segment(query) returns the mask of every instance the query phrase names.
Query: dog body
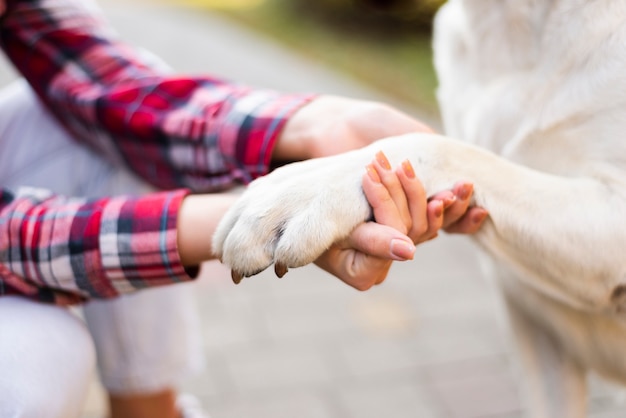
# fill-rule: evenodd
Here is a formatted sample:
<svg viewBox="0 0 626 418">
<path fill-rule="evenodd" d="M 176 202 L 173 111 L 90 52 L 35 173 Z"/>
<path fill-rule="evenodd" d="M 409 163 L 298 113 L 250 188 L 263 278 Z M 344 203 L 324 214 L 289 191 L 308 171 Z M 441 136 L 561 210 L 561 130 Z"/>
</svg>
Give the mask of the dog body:
<svg viewBox="0 0 626 418">
<path fill-rule="evenodd" d="M 416 133 L 379 141 L 366 148 L 341 155 L 289 165 L 253 182 L 234 208 L 225 216 L 214 237 L 214 248 L 224 262 L 245 275 L 257 273 L 276 261 L 289 266 L 307 265 L 371 214 L 359 184 L 366 165 L 381 148 L 395 166 L 408 156 L 429 193 L 449 188 L 460 179 L 474 182 L 476 203 L 490 211 L 489 219 L 475 238 L 493 258 L 493 270 L 503 291 L 528 384 L 529 408 L 533 417 L 558 418 L 586 416 L 585 376 L 589 370 L 626 385 L 626 139 L 626 2 L 618 0 L 450 0 L 439 13 L 435 27 L 435 62 L 440 81 L 438 94 L 447 137 Z"/>
<path fill-rule="evenodd" d="M 626 142 L 621 140 L 626 124 L 626 79 L 618 68 L 626 63 L 626 3 L 618 1 L 554 0 L 548 1 L 522 0 L 462 0 L 448 3 L 438 16 L 434 46 L 436 66 L 440 81 L 438 96 L 447 135 L 483 146 L 514 162 L 567 179 L 588 179 L 596 183 L 595 191 L 606 196 L 586 195 L 583 189 L 563 199 L 563 193 L 554 191 L 552 195 L 536 195 L 556 229 L 548 225 L 542 232 L 527 224 L 538 237 L 558 239 L 557 245 L 562 251 L 582 250 L 578 255 L 553 253 L 535 254 L 529 260 L 525 247 L 503 252 L 493 230 L 479 239 L 495 256 L 494 272 L 504 292 L 527 383 L 528 396 L 533 417 L 586 417 L 585 376 L 588 369 L 626 385 L 626 316 L 621 315 L 626 308 L 626 259 L 618 253 L 626 235 L 626 217 L 623 213 L 625 192 Z M 543 272 L 531 264 L 542 265 L 554 271 Z M 517 234 L 518 245 L 524 245 L 524 234 Z M 524 221 L 533 223 L 534 214 Z M 612 214 L 601 220 L 606 210 Z M 571 206 L 583 206 L 573 212 Z"/>
</svg>

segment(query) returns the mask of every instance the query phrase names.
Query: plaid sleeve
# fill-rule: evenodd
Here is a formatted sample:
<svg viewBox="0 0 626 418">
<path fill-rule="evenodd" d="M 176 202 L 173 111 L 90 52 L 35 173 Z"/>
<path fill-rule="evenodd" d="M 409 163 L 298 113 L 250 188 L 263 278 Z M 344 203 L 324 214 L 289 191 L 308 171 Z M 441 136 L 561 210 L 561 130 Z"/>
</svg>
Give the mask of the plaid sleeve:
<svg viewBox="0 0 626 418">
<path fill-rule="evenodd" d="M 39 300 L 60 304 L 78 303 L 90 298 L 108 298 L 147 287 L 191 280 L 181 263 L 177 248 L 176 226 L 178 209 L 187 191 L 183 190 L 150 194 L 141 198 L 122 197 L 93 200 L 60 197 L 42 189 L 22 188 L 13 193 L 4 189 L 0 193 L 0 294 L 23 294 Z"/>
<path fill-rule="evenodd" d="M 9 0 L 0 28 L 0 43 L 10 59 L 60 121 L 80 140 L 85 142 L 113 161 L 128 166 L 144 179 L 160 188 L 188 187 L 197 191 L 211 191 L 225 188 L 240 182 L 246 183 L 268 172 L 272 150 L 277 137 L 289 116 L 311 99 L 311 95 L 292 95 L 250 88 L 210 77 L 172 76 L 169 71 L 119 40 L 101 16 L 90 7 L 84 6 L 80 0 Z"/>
</svg>

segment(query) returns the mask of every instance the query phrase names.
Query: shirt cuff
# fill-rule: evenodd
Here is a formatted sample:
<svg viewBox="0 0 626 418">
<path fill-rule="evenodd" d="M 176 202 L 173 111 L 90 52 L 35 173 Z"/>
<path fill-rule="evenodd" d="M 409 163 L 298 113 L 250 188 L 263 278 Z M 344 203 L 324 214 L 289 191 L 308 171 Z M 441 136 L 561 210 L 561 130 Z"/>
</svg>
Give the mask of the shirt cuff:
<svg viewBox="0 0 626 418">
<path fill-rule="evenodd" d="M 100 246 L 103 286 L 110 288 L 102 293 L 99 289 L 93 289 L 95 294 L 120 294 L 129 293 L 143 288 L 188 281 L 193 279 L 192 274 L 197 274 L 198 268 L 185 268 L 180 259 L 177 242 L 177 220 L 180 206 L 184 197 L 190 194 L 188 190 L 181 189 L 177 191 L 154 193 L 138 198 L 112 198 L 103 210 L 99 240 Z"/>
<path fill-rule="evenodd" d="M 269 172 L 272 153 L 278 136 L 291 116 L 302 107 L 318 96 L 313 94 L 284 94 L 266 90 L 256 90 L 249 92 L 245 97 L 240 97 L 230 110 L 225 125 L 231 132 L 222 132 L 220 146 L 222 154 L 234 158 L 234 165 L 233 170 L 243 182 L 247 183 Z"/>
</svg>

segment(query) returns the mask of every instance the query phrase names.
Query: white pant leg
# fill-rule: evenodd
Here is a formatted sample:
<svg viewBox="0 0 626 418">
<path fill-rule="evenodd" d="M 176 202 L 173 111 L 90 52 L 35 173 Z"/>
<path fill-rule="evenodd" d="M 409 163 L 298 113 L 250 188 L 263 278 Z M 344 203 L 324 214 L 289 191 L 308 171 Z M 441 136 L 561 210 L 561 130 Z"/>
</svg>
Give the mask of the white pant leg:
<svg viewBox="0 0 626 418">
<path fill-rule="evenodd" d="M 95 353 L 92 340 L 83 322 L 64 308 L 40 303 L 16 296 L 0 297 L 0 418 L 77 418 L 82 410 L 90 382 L 95 372 Z"/>
<path fill-rule="evenodd" d="M 97 350 L 101 379 L 110 393 L 117 394 L 150 393 L 177 386 L 184 377 L 199 370 L 203 364 L 196 312 L 190 292 L 190 284 L 186 283 L 165 288 L 150 289 L 109 301 L 92 301 L 85 308 L 85 315 L 93 335 Z"/>
<path fill-rule="evenodd" d="M 146 290 L 112 300 L 90 302 L 84 307 L 85 317 L 96 344 L 100 374 L 105 388 L 114 393 L 146 393 L 173 386 L 188 373 L 198 370 L 202 364 L 201 346 L 192 290 L 193 282 Z M 23 185 L 46 188 L 65 195 L 95 197 L 129 193 L 138 194 L 148 192 L 151 188 L 128 171 L 110 164 L 73 140 L 48 113 L 24 82 L 20 80 L 0 92 L 0 184 L 4 187 L 15 188 Z"/>
</svg>

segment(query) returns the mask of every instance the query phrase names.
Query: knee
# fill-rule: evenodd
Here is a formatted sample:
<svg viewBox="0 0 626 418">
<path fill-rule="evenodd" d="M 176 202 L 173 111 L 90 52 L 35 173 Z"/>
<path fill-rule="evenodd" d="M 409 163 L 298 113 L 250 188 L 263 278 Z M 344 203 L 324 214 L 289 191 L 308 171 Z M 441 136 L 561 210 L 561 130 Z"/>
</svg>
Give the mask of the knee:
<svg viewBox="0 0 626 418">
<path fill-rule="evenodd" d="M 79 417 L 95 367 L 95 350 L 88 332 L 82 322 L 64 309 L 58 307 L 43 305 L 17 298 L 3 297 L 0 301 L 0 333 L 3 337 L 0 342 L 0 370 L 4 370 L 0 377 L 0 416 L 27 418 L 34 417 Z"/>
</svg>

